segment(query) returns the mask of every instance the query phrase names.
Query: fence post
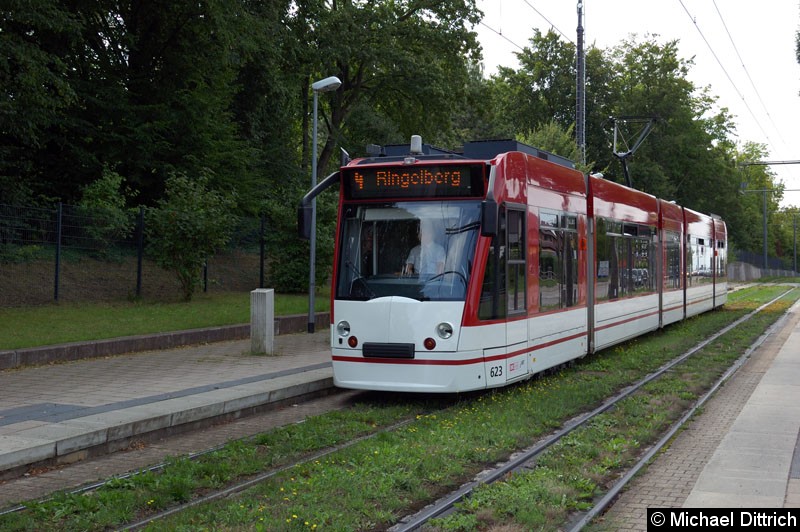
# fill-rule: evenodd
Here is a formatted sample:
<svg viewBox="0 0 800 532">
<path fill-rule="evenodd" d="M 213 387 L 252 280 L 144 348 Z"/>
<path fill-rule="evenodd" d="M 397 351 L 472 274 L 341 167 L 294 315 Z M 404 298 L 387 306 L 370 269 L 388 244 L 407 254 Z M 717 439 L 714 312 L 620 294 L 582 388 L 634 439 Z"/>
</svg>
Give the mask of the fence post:
<svg viewBox="0 0 800 532">
<path fill-rule="evenodd" d="M 59 296 L 60 259 L 61 251 L 62 229 L 62 204 L 60 201 L 57 206 L 56 215 L 56 246 L 55 261 L 54 284 L 54 301 L 58 302 Z"/>
<path fill-rule="evenodd" d="M 136 290 L 136 297 L 141 299 L 142 279 L 143 249 L 144 233 L 144 206 L 140 206 L 139 210 L 138 221 L 137 250 L 137 267 Z"/>
</svg>

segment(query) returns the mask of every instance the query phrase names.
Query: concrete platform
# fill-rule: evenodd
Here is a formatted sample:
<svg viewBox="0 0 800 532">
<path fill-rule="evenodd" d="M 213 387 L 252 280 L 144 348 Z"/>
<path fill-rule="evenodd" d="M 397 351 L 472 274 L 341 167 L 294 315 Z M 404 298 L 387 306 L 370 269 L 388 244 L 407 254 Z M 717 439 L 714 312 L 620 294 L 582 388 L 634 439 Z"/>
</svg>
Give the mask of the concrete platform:
<svg viewBox="0 0 800 532">
<path fill-rule="evenodd" d="M 0 479 L 18 476 L 34 465 L 48 465 L 72 462 L 88 456 L 125 448 L 138 438 L 195 428 L 224 419 L 231 419 L 275 405 L 329 391 L 333 387 L 328 328 L 313 334 L 300 333 L 275 336 L 276 355 L 250 355 L 250 340 L 223 341 L 182 348 L 155 350 L 0 371 Z"/>
<path fill-rule="evenodd" d="M 783 508 L 791 473 L 792 459 L 797 446 L 800 429 L 800 327 L 794 326 L 730 428 L 705 466 L 683 506 L 689 508 L 744 508 L 748 507 Z M 789 316 L 796 316 L 800 311 L 796 304 Z"/>
</svg>

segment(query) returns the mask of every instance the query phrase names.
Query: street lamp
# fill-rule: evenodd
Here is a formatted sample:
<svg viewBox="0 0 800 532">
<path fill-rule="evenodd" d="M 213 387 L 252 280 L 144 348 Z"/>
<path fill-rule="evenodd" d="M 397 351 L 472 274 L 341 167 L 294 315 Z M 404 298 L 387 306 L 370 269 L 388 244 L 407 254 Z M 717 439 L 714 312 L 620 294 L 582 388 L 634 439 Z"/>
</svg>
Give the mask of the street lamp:
<svg viewBox="0 0 800 532">
<path fill-rule="evenodd" d="M 313 123 L 312 146 L 312 179 L 311 186 L 312 190 L 316 187 L 317 181 L 317 148 L 318 108 L 318 93 L 333 91 L 337 89 L 341 86 L 341 81 L 335 75 L 316 82 L 312 84 L 313 96 Z M 316 198 L 312 198 L 312 210 L 310 240 L 310 266 L 309 291 L 308 333 L 315 333 L 315 314 L 314 310 L 315 302 L 315 270 L 316 248 Z"/>
<path fill-rule="evenodd" d="M 796 277 L 798 272 L 797 259 L 797 216 L 796 212 L 793 217 L 793 272 Z"/>
<path fill-rule="evenodd" d="M 792 213 L 793 223 L 793 259 L 792 266 L 793 276 L 798 276 L 797 250 L 797 221 L 800 214 L 796 211 Z"/>
</svg>

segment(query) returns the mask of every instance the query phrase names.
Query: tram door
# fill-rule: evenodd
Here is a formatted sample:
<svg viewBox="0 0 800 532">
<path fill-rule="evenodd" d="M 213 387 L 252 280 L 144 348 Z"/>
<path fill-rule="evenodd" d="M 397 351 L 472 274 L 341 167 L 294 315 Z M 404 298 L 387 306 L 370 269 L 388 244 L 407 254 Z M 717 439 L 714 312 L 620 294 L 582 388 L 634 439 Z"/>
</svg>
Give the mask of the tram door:
<svg viewBox="0 0 800 532">
<path fill-rule="evenodd" d="M 492 250 L 494 257 L 490 256 L 487 274 L 495 277 L 489 281 L 494 285 L 492 314 L 497 318 L 505 318 L 502 324 L 505 329 L 504 333 L 497 331 L 503 338 L 498 338 L 493 344 L 502 343 L 495 347 L 484 350 L 487 383 L 489 386 L 498 385 L 523 377 L 528 373 L 527 351 L 528 335 L 527 304 L 527 284 L 526 207 L 507 204 L 500 208 L 498 230 Z"/>
</svg>

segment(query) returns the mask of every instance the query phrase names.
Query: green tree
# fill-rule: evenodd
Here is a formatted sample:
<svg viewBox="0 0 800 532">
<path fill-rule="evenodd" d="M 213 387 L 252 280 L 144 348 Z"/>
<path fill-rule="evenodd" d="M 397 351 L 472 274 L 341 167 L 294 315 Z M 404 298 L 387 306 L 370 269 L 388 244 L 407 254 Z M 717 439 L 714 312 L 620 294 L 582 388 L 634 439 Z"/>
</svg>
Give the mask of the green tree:
<svg viewBox="0 0 800 532">
<path fill-rule="evenodd" d="M 739 193 L 742 176 L 735 163 L 755 154 L 746 145 L 741 154 L 733 140 L 734 126 L 727 109 L 718 109 L 709 88 L 699 88 L 687 79 L 693 62 L 680 57 L 676 41 L 660 42 L 650 35 L 642 39 L 633 36 L 608 50 L 589 48 L 587 52 L 586 106 L 587 156 L 593 171 L 602 171 L 607 179 L 623 182 L 621 165 L 612 152 L 613 124 L 607 117 L 641 116 L 659 118 L 655 128 L 629 161 L 634 187 L 699 211 L 719 214 L 727 221 L 730 238 L 745 247 L 757 242 L 748 211 L 756 198 L 746 198 Z M 525 50 L 519 54 L 520 69 L 503 69 L 489 81 L 491 105 L 500 110 L 496 115 L 517 137 L 568 157 L 569 144 L 564 137 L 548 137 L 547 132 L 570 131 L 574 123 L 575 95 L 575 48 L 552 32 L 545 34 L 535 32 Z M 622 130 L 629 139 L 635 139 L 638 131 Z"/>
<path fill-rule="evenodd" d="M 149 209 L 147 219 L 148 251 L 159 266 L 174 273 L 180 282 L 185 300 L 190 301 L 201 280 L 201 270 L 206 260 L 229 241 L 234 221 L 231 213 L 235 203 L 233 197 L 208 188 L 209 179 L 205 175 L 192 179 L 184 175 L 174 175 L 167 180 L 165 197 L 158 201 L 157 207 Z"/>
<path fill-rule="evenodd" d="M 270 252 L 268 259 L 267 277 L 270 286 L 281 292 L 300 293 L 307 291 L 309 286 L 309 277 L 310 251 L 309 242 L 298 237 L 296 211 L 300 198 L 299 194 L 296 201 L 286 201 L 277 197 L 266 202 L 264 207 L 270 228 L 266 236 L 266 243 Z M 315 285 L 320 287 L 325 285 L 331 273 L 334 248 L 334 234 L 335 224 L 331 223 L 335 219 L 338 196 L 331 194 L 322 194 L 317 199 L 317 219 Z M 276 184 L 276 197 L 285 187 Z"/>
<path fill-rule="evenodd" d="M 111 126 L 119 142 L 110 147 L 119 161 L 119 169 L 141 193 L 148 204 L 161 195 L 166 177 L 175 172 L 193 175 L 206 171 L 215 187 L 232 190 L 248 178 L 250 155 L 240 138 L 230 109 L 236 92 L 237 61 L 242 47 L 247 44 L 249 17 L 240 6 L 216 0 L 199 3 L 185 0 L 164 3 L 151 0 L 143 0 L 138 2 L 102 5 L 91 15 L 92 24 L 86 31 L 95 39 L 87 40 L 94 55 L 103 58 L 101 63 L 111 74 L 112 83 L 125 88 L 122 123 Z"/>
<path fill-rule="evenodd" d="M 453 121 L 452 138 L 443 140 L 442 145 L 446 147 L 450 146 L 454 147 L 463 142 L 473 140 L 497 138 L 515 138 L 515 132 L 498 104 L 503 100 L 494 94 L 497 84 L 494 79 L 484 79 L 482 66 L 478 63 L 469 64 L 467 81 L 463 98 L 460 104 L 456 105 Z"/>
<path fill-rule="evenodd" d="M 62 114 L 76 99 L 75 89 L 70 81 L 69 65 L 62 56 L 64 48 L 68 48 L 78 39 L 80 20 L 57 0 L 7 0 L 0 9 L 0 101 L 0 201 L 8 203 L 36 203 L 39 196 L 52 196 L 52 191 L 42 181 L 38 166 L 40 149 L 47 141 L 49 129 L 59 126 Z"/>
<path fill-rule="evenodd" d="M 552 30 L 544 34 L 536 30 L 523 51 L 517 54 L 521 66 L 518 70 L 503 68 L 489 80 L 491 103 L 498 111 L 495 116 L 497 122 L 513 136 L 526 136 L 538 128 L 547 127 L 551 122 L 566 130 L 575 126 L 576 87 L 575 46 L 563 40 Z M 613 161 L 610 151 L 610 136 L 607 127 L 607 119 L 612 113 L 612 106 L 618 99 L 618 94 L 613 91 L 613 80 L 617 76 L 607 52 L 591 46 L 586 52 L 586 126 L 587 160 L 597 162 L 592 170 L 606 172 Z"/>
<path fill-rule="evenodd" d="M 414 0 L 400 0 L 389 2 L 335 1 L 307 0 L 300 3 L 291 23 L 298 38 L 312 44 L 306 56 L 309 67 L 306 83 L 335 74 L 342 82 L 341 89 L 320 99 L 321 121 L 331 133 L 323 136 L 319 159 L 320 173 L 325 172 L 334 155 L 336 146 L 344 139 L 366 137 L 350 118 L 356 110 L 364 111 L 363 103 L 377 115 L 387 117 L 405 139 L 415 132 L 436 143 L 439 134 L 450 129 L 455 107 L 462 101 L 469 68 L 469 60 L 478 60 L 479 48 L 476 35 L 470 28 L 479 22 L 479 13 L 473 0 L 447 0 L 436 2 L 421 2 Z"/>
<path fill-rule="evenodd" d="M 242 135 L 232 109 L 238 89 L 237 76 L 247 54 L 253 53 L 254 21 L 244 3 L 215 0 L 200 3 L 183 0 L 163 3 L 152 0 L 75 2 L 37 0 L 31 5 L 21 2 L 6 14 L 1 38 L 18 58 L 8 69 L 13 93 L 32 87 L 25 99 L 12 98 L 19 110 L 8 116 L 19 124 L 32 124 L 28 131 L 16 131 L 16 138 L 3 141 L 0 149 L 8 151 L 23 142 L 28 154 L 27 165 L 19 170 L 32 184 L 65 202 L 77 201 L 82 188 L 100 178 L 105 167 L 116 168 L 141 195 L 142 201 L 151 204 L 162 195 L 166 177 L 177 171 L 193 175 L 208 170 L 216 187 L 228 190 L 249 189 L 244 198 L 261 185 L 255 167 L 255 151 Z M 15 119 L 23 116 L 37 117 L 35 121 Z"/>
<path fill-rule="evenodd" d="M 286 21 L 290 2 L 283 0 L 257 1 L 244 0 L 242 4 L 249 14 L 247 25 L 240 30 L 249 32 L 241 47 L 237 76 L 235 81 L 236 91 L 231 108 L 239 133 L 251 151 L 249 182 L 245 185 L 237 180 L 237 188 L 240 192 L 240 208 L 251 214 L 259 214 L 264 201 L 279 199 L 285 203 L 288 197 L 277 198 L 277 188 L 286 193 L 286 183 L 290 184 L 291 197 L 299 193 L 301 174 L 300 170 L 302 153 L 300 138 L 303 107 L 300 93 L 299 60 L 307 43 L 297 41 Z"/>
<path fill-rule="evenodd" d="M 769 229 L 775 233 L 776 251 L 776 255 L 782 258 L 784 267 L 786 269 L 797 271 L 797 265 L 795 261 L 796 248 L 797 244 L 797 224 L 800 217 L 800 209 L 796 206 L 791 206 L 780 211 L 776 216 L 777 224 Z"/>
<path fill-rule="evenodd" d="M 783 185 L 777 181 L 776 176 L 768 166 L 747 164 L 764 160 L 768 154 L 766 145 L 757 143 L 745 143 L 739 150 L 736 156 L 737 174 L 739 181 L 739 202 L 741 210 L 735 232 L 735 239 L 740 249 L 761 253 L 763 246 L 764 199 L 766 199 L 767 211 L 767 228 L 772 227 L 777 215 L 782 194 Z M 767 248 L 768 254 L 775 254 L 776 248 L 775 233 L 768 230 L 768 239 Z M 765 190 L 772 191 L 765 194 Z"/>
<path fill-rule="evenodd" d="M 127 202 L 136 195 L 124 183 L 124 179 L 120 174 L 105 168 L 102 177 L 85 187 L 79 205 L 82 212 L 87 219 L 86 226 L 88 234 L 92 238 L 94 247 L 97 252 L 104 256 L 108 255 L 110 246 L 116 241 L 127 238 L 132 234 L 135 222 L 135 212 L 127 208 Z"/>
<path fill-rule="evenodd" d="M 697 117 L 698 111 L 692 98 L 694 86 L 686 77 L 691 64 L 678 57 L 676 40 L 661 44 L 651 37 L 640 43 L 634 36 L 611 50 L 610 59 L 616 74 L 612 85 L 616 99 L 611 111 L 614 117 L 632 116 L 657 118 L 658 122 L 650 135 L 629 160 L 629 166 L 635 187 L 660 197 L 675 199 L 677 180 L 687 175 L 694 177 L 699 160 L 689 161 L 694 154 L 689 151 L 705 149 L 711 139 L 705 135 L 688 139 L 687 132 L 699 132 L 693 121 Z M 622 182 L 622 169 L 619 163 L 611 164 L 607 177 Z M 638 131 L 620 131 L 629 137 L 633 137 Z"/>
<path fill-rule="evenodd" d="M 578 162 L 580 157 L 580 153 L 577 144 L 576 144 L 572 126 L 566 129 L 562 128 L 554 120 L 535 129 L 527 135 L 520 137 L 518 140 L 527 144 L 550 152 L 570 160 L 576 163 L 576 168 L 581 172 L 586 173 L 590 171 L 594 165 L 591 163 L 584 165 Z"/>
<path fill-rule="evenodd" d="M 519 134 L 524 134 L 533 130 L 540 125 L 554 121 L 565 128 L 575 122 L 575 46 L 562 40 L 553 30 L 543 34 L 537 29 L 522 52 L 516 54 L 521 66 L 518 70 L 506 67 L 500 67 L 497 77 L 504 83 L 498 88 L 501 92 L 503 101 L 502 110 L 513 130 Z"/>
</svg>

